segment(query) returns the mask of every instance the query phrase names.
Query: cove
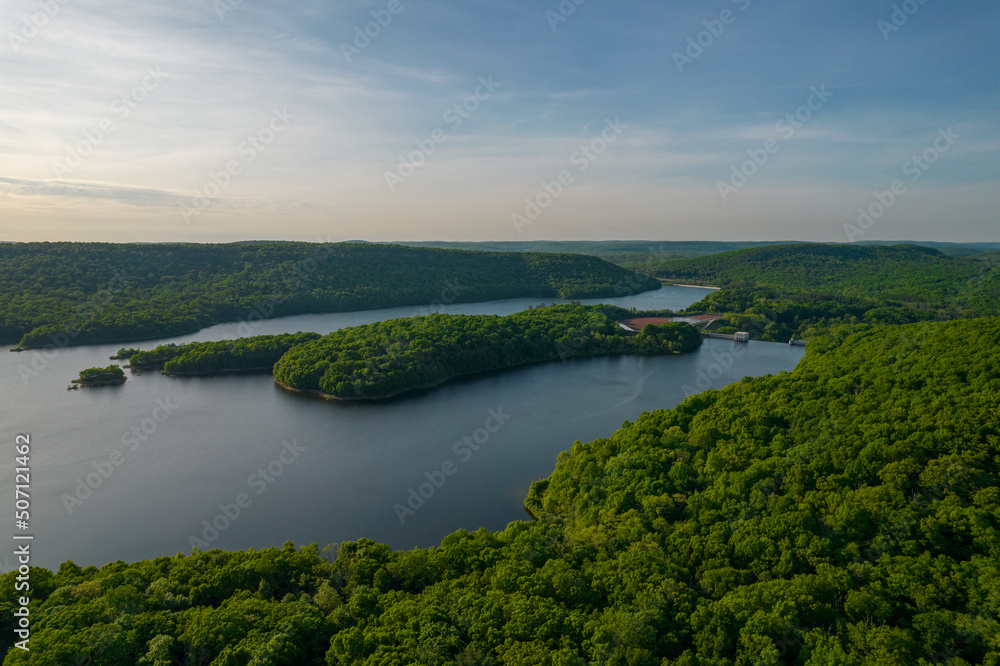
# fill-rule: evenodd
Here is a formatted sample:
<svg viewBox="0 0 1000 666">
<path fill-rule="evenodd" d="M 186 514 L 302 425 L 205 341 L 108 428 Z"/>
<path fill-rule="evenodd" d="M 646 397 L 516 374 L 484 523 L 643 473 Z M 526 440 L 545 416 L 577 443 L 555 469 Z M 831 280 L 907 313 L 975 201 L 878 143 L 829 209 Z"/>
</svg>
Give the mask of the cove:
<svg viewBox="0 0 1000 666">
<path fill-rule="evenodd" d="M 707 340 L 697 352 L 678 356 L 597 358 L 529 366 L 449 382 L 437 388 L 377 404 L 330 403 L 281 391 L 265 375 L 171 378 L 156 373 L 132 374 L 124 386 L 66 392 L 66 384 L 84 368 L 105 366 L 120 344 L 64 349 L 54 355 L 36 376 L 23 380 L 17 366 L 31 362 L 30 353 L 0 354 L 0 434 L 11 443 L 19 432 L 32 434 L 32 524 L 35 536 L 33 564 L 56 569 L 66 559 L 87 566 L 189 552 L 194 538 L 208 548 L 241 549 L 279 545 L 285 541 L 326 543 L 368 538 L 399 548 L 434 545 L 455 529 L 502 529 L 509 521 L 530 519 L 522 505 L 531 481 L 551 474 L 557 455 L 575 442 L 606 436 L 645 411 L 674 407 L 693 389 L 720 388 L 741 378 L 792 370 L 805 352 L 801 347 L 755 342 L 737 348 L 729 340 Z M 303 331 L 323 333 L 363 323 L 425 313 L 414 307 L 292 317 L 241 325 L 253 335 Z M 672 287 L 613 301 L 616 306 L 681 309 L 705 296 L 705 290 Z M 538 298 L 435 307 L 451 314 L 508 314 L 542 303 Z M 240 323 L 212 327 L 196 334 L 137 345 L 146 350 L 160 343 L 233 338 Z M 0 470 L 5 488 L 14 483 L 10 466 Z"/>
</svg>

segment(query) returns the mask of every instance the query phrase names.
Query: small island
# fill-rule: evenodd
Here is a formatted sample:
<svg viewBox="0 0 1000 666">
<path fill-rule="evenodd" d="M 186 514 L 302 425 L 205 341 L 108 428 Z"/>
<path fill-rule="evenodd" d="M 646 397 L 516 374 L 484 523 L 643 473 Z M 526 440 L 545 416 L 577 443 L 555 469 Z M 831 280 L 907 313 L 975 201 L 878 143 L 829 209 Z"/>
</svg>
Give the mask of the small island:
<svg viewBox="0 0 1000 666">
<path fill-rule="evenodd" d="M 106 368 L 91 368 L 80 371 L 79 378 L 72 381 L 71 389 L 82 387 L 98 387 L 119 385 L 123 384 L 127 381 L 127 377 L 121 367 L 117 365 L 111 365 Z"/>
</svg>

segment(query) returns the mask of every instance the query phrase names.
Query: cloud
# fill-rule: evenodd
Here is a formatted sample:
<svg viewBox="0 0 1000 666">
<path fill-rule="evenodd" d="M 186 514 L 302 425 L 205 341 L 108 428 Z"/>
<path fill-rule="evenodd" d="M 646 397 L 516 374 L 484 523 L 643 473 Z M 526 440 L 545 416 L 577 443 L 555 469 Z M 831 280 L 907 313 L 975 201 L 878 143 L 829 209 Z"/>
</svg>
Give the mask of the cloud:
<svg viewBox="0 0 1000 666">
<path fill-rule="evenodd" d="M 57 180 L 37 180 L 0 176 L 0 194 L 24 197 L 112 202 L 142 207 L 170 207 L 191 206 L 192 195 L 169 190 L 115 184 Z M 234 211 L 245 210 L 258 210 L 264 208 L 314 208 L 315 204 L 299 201 L 217 197 L 212 199 L 212 206 Z"/>
</svg>

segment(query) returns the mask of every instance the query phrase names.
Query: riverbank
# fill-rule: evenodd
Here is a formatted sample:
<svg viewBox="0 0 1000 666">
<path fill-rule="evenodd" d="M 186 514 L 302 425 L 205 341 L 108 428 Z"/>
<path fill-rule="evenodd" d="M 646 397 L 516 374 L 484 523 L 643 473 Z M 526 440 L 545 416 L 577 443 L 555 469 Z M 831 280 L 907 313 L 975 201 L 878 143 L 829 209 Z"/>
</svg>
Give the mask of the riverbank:
<svg viewBox="0 0 1000 666">
<path fill-rule="evenodd" d="M 709 290 L 718 291 L 722 289 L 721 287 L 713 286 L 702 285 L 684 284 L 667 281 L 663 281 L 663 286 L 671 286 L 691 288 L 704 289 Z"/>
</svg>

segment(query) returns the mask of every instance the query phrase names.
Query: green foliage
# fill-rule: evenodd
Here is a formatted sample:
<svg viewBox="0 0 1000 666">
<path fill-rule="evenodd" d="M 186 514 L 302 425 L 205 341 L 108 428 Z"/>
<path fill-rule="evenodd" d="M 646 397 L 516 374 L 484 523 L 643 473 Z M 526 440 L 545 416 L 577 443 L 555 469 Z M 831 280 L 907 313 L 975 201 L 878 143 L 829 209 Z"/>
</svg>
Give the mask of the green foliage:
<svg viewBox="0 0 1000 666">
<path fill-rule="evenodd" d="M 655 274 L 664 278 L 725 287 L 749 286 L 794 292 L 836 293 L 846 297 L 944 305 L 957 295 L 966 283 L 985 270 L 982 259 L 949 257 L 934 249 L 912 245 L 878 246 L 798 244 L 752 248 L 697 258 L 666 261 L 656 266 Z"/>
<path fill-rule="evenodd" d="M 320 338 L 320 334 L 299 332 L 294 334 L 269 335 L 214 342 L 161 345 L 150 351 L 134 353 L 131 357 L 131 365 L 135 368 L 162 368 L 167 375 L 199 375 L 231 372 L 270 371 L 274 365 L 287 351 L 296 346 Z"/>
<path fill-rule="evenodd" d="M 0 243 L 0 342 L 17 342 L 24 348 L 89 344 L 174 336 L 193 332 L 215 323 L 309 313 L 348 311 L 407 305 L 435 308 L 435 304 L 526 297 L 579 298 L 618 297 L 658 288 L 659 283 L 593 257 L 559 254 L 474 252 L 368 244 L 240 243 L 218 245 L 164 244 Z"/>
<path fill-rule="evenodd" d="M 217 550 L 86 570 L 67 562 L 57 573 L 32 568 L 32 653 L 9 649 L 16 571 L 0 578 L 0 649 L 7 650 L 4 666 L 32 663 L 112 665 L 141 663 L 386 665 L 390 664 L 734 666 L 755 664 L 1000 665 L 1000 317 L 938 323 L 836 326 L 814 339 L 795 372 L 741 381 L 724 389 L 692 396 L 672 410 L 644 414 L 608 438 L 577 444 L 561 455 L 550 478 L 533 485 L 527 503 L 539 520 L 512 523 L 500 533 L 456 531 L 435 548 L 398 551 L 364 539 L 320 552 L 315 546 L 229 553 Z"/>
<path fill-rule="evenodd" d="M 91 368 L 80 371 L 78 379 L 73 380 L 73 383 L 88 387 L 114 385 L 124 383 L 127 379 L 124 372 L 120 366 L 116 365 L 111 365 L 105 368 Z"/>
<path fill-rule="evenodd" d="M 721 318 L 713 323 L 711 329 L 728 334 L 740 330 L 752 332 L 754 337 L 765 341 L 786 342 L 791 338 L 812 338 L 818 331 L 837 324 L 876 323 L 904 324 L 937 319 L 940 315 L 889 301 L 804 292 L 783 292 L 767 288 L 736 288 L 717 290 L 684 311 L 688 314 L 701 313 L 721 314 Z"/>
<path fill-rule="evenodd" d="M 647 327 L 638 335 L 623 331 L 601 306 L 561 305 L 534 309 L 504 317 L 487 315 L 433 315 L 389 321 L 342 329 L 315 341 L 293 348 L 274 365 L 275 380 L 288 387 L 349 399 L 385 398 L 418 388 L 433 386 L 455 377 L 533 363 L 570 358 L 619 354 L 662 354 L 688 352 L 701 344 L 701 335 L 695 328 L 683 323 Z"/>
<path fill-rule="evenodd" d="M 410 246 L 489 251 L 542 252 L 584 254 L 597 256 L 634 270 L 645 270 L 649 265 L 669 259 L 697 257 L 753 247 L 797 244 L 788 242 L 763 241 L 755 242 L 739 241 L 735 242 L 715 241 L 506 241 L 464 242 L 428 241 L 407 243 Z M 971 243 L 963 245 L 938 242 L 924 242 L 917 245 L 934 248 L 949 256 L 970 256 L 1000 249 L 1000 243 Z M 890 245 L 895 243 L 882 241 L 871 241 L 858 245 Z"/>
<path fill-rule="evenodd" d="M 721 333 L 747 329 L 762 340 L 775 341 L 809 338 L 831 325 L 847 323 L 900 324 L 974 316 L 984 316 L 1000 314 L 1000 254 L 977 254 L 965 257 L 945 255 L 935 249 L 913 245 L 880 246 L 796 244 L 753 248 L 692 259 L 664 261 L 646 267 L 663 278 L 724 287 L 688 308 L 685 312 L 722 314 L 722 319 L 712 326 Z"/>
</svg>

